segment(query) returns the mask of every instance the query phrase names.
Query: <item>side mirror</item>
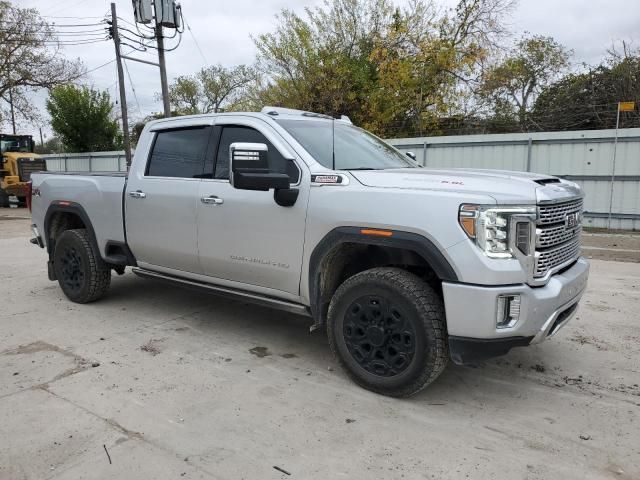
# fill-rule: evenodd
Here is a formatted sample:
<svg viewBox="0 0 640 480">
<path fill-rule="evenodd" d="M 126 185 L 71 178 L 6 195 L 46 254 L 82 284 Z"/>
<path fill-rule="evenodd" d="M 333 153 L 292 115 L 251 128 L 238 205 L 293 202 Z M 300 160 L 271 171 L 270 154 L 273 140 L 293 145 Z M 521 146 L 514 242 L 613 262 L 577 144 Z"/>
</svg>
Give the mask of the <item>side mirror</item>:
<svg viewBox="0 0 640 480">
<path fill-rule="evenodd" d="M 407 151 L 406 153 L 405 151 L 406 156 L 410 158 L 415 161 L 416 161 L 416 157 L 417 158 L 415 153 L 411 151 Z"/>
<path fill-rule="evenodd" d="M 290 185 L 289 176 L 285 174 L 271 172 L 268 165 L 267 156 L 268 148 L 266 144 L 262 143 L 251 143 L 237 142 L 230 145 L 230 182 L 233 187 L 237 189 L 267 191 L 271 189 L 288 189 Z"/>
</svg>

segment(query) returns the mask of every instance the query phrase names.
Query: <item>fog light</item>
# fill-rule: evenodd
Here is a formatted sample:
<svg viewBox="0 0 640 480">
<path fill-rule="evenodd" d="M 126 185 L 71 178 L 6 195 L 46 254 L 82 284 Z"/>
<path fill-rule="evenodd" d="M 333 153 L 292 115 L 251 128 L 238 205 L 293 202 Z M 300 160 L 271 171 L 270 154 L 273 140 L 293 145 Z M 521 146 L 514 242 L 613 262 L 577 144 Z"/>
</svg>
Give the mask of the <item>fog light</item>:
<svg viewBox="0 0 640 480">
<path fill-rule="evenodd" d="M 511 328 L 518 322 L 520 313 L 521 299 L 520 295 L 499 295 L 497 303 L 496 329 Z"/>
</svg>

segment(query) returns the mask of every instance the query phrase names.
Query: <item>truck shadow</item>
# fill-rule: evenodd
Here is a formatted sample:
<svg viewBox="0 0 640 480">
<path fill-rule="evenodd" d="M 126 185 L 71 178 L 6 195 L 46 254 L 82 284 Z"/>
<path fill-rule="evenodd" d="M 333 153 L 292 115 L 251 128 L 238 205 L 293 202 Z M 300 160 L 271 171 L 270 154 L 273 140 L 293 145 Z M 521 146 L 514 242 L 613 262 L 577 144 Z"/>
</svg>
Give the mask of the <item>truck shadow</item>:
<svg viewBox="0 0 640 480">
<path fill-rule="evenodd" d="M 190 332 L 198 336 L 200 341 L 229 345 L 260 358 L 269 357 L 287 362 L 284 367 L 292 366 L 297 370 L 316 371 L 334 377 L 340 388 L 358 395 L 377 395 L 366 391 L 351 382 L 333 357 L 328 345 L 325 329 L 321 329 L 311 333 L 309 329 L 313 322 L 310 318 L 224 298 L 127 274 L 122 277 L 114 277 L 110 293 L 99 303 L 108 308 L 115 308 L 136 314 L 143 307 L 147 316 L 163 315 L 162 327 L 168 335 Z M 463 402 L 481 404 L 490 398 L 519 396 L 529 389 L 542 385 L 552 385 L 552 380 L 547 378 L 542 367 L 530 364 L 537 356 L 515 348 L 508 356 L 489 361 L 477 367 L 466 367 L 450 364 L 438 379 L 419 394 L 402 401 L 414 404 L 434 406 Z M 539 352 L 540 358 L 544 358 L 543 352 Z"/>
</svg>

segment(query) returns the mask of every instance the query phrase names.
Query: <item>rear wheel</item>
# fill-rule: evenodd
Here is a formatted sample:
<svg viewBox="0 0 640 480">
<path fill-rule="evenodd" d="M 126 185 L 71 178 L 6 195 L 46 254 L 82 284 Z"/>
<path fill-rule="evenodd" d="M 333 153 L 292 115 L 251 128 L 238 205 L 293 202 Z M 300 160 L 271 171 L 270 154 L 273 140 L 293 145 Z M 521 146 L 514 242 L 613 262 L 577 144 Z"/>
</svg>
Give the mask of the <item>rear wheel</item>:
<svg viewBox="0 0 640 480">
<path fill-rule="evenodd" d="M 399 397 L 413 395 L 436 379 L 446 366 L 448 358 L 444 309 L 440 296 L 424 281 L 409 272 L 395 268 L 374 268 L 360 273 L 348 279 L 338 288 L 330 304 L 328 316 L 328 333 L 330 346 L 340 362 L 354 381 L 365 388 L 386 395 Z"/>
<path fill-rule="evenodd" d="M 0 208 L 6 208 L 10 206 L 9 197 L 5 190 L 1 189 L 0 190 Z"/>
<path fill-rule="evenodd" d="M 92 247 L 89 237 L 85 229 L 65 230 L 56 241 L 53 261 L 56 277 L 63 292 L 72 301 L 78 303 L 86 303 L 94 301 L 102 297 L 110 287 L 111 274 L 110 269 L 96 253 Z"/>
</svg>

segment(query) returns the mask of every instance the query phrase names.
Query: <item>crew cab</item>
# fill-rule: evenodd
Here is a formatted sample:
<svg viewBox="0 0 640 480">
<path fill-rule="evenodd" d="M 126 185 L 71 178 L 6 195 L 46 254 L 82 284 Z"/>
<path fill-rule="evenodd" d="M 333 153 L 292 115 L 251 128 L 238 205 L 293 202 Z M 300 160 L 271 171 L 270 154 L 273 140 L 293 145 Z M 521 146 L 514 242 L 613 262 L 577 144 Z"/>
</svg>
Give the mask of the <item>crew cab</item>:
<svg viewBox="0 0 640 480">
<path fill-rule="evenodd" d="M 435 380 L 450 360 L 458 364 L 473 364 L 552 337 L 574 314 L 586 285 L 590 265 L 580 254 L 583 193 L 575 183 L 545 175 L 509 171 L 425 168 L 374 135 L 352 125 L 350 119 L 266 106 L 261 112 L 209 114 L 150 121 L 144 128 L 128 173 L 37 173 L 32 175 L 33 243 L 47 249 L 49 276 L 72 302 L 87 303 L 101 298 L 108 290 L 112 271 L 122 274 L 128 266 L 139 276 L 168 281 L 311 317 L 312 330 L 326 327 L 330 347 L 351 378 L 361 386 L 386 395 L 407 397 Z"/>
</svg>

